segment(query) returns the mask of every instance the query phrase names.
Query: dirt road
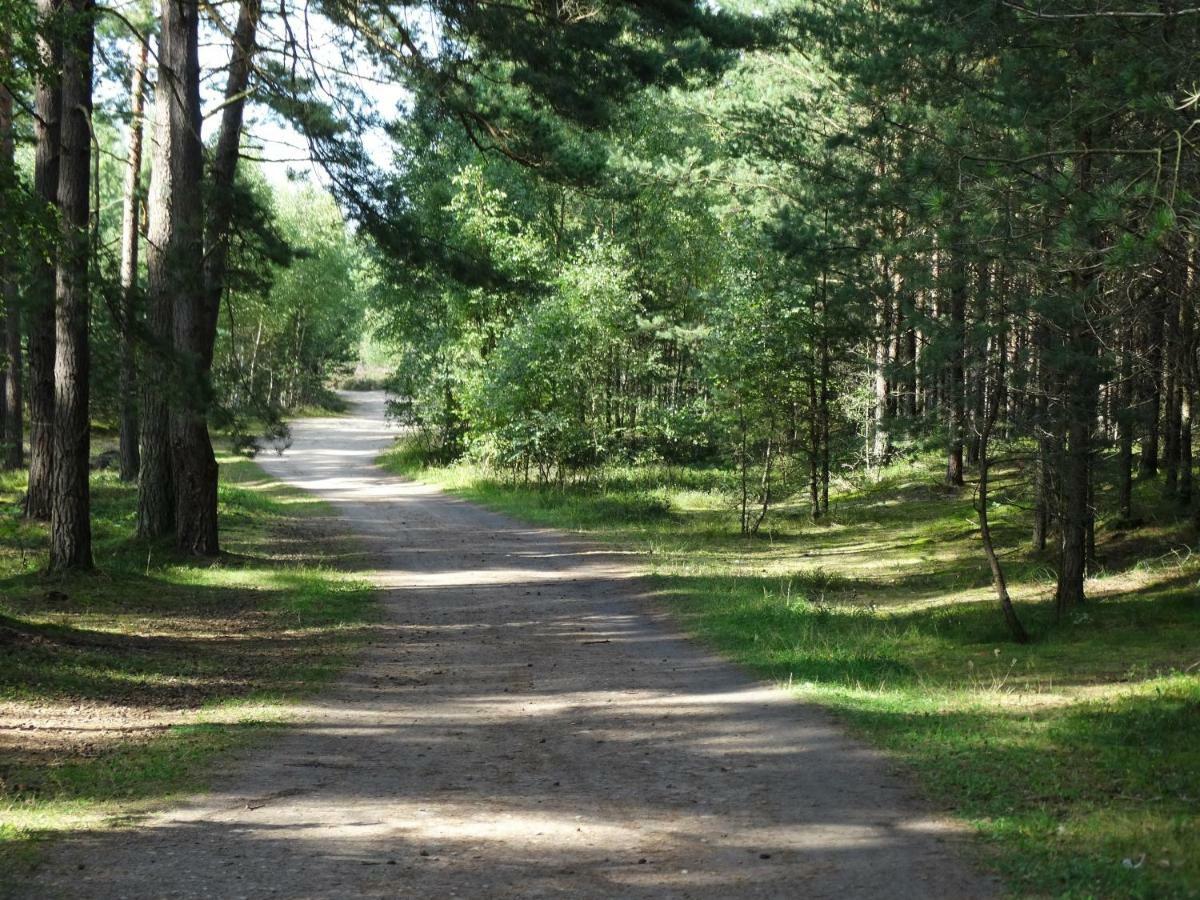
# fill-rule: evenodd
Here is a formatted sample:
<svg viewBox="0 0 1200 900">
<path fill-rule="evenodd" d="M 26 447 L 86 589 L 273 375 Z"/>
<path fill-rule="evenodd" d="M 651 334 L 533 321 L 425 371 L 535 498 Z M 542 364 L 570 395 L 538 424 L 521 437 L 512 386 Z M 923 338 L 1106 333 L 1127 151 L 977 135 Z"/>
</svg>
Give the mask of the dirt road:
<svg viewBox="0 0 1200 900">
<path fill-rule="evenodd" d="M 55 850 L 29 895 L 84 897 L 463 897 L 915 898 L 992 896 L 998 888 L 962 860 L 962 834 L 928 813 L 883 758 L 843 734 L 823 712 L 754 680 L 677 634 L 645 598 L 626 558 L 523 525 L 374 468 L 372 459 L 392 438 L 382 424 L 382 394 L 357 394 L 354 418 L 301 421 L 288 454 L 263 462 L 270 474 L 327 498 L 364 540 L 366 559 L 385 595 L 389 629 L 339 685 L 301 710 L 301 721 L 282 736 L 232 761 L 211 792 L 153 817 L 136 829 L 72 838 Z"/>
</svg>

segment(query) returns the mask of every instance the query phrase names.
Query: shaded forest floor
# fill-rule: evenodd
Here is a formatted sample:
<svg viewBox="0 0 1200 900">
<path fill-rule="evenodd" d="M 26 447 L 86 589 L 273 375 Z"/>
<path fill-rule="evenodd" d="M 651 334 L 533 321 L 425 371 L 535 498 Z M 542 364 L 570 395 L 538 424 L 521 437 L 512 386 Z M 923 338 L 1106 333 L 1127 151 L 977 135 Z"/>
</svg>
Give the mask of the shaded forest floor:
<svg viewBox="0 0 1200 900">
<path fill-rule="evenodd" d="M 1098 537 L 1099 572 L 1088 581 L 1091 602 L 1059 623 L 1053 619 L 1053 557 L 1028 551 L 1028 514 L 1013 505 L 993 510 L 994 526 L 1020 614 L 1034 638 L 1026 647 L 1007 642 L 981 549 L 970 486 L 960 492 L 939 487 L 940 459 L 897 464 L 877 479 L 844 483 L 834 492 L 829 522 L 813 526 L 801 504 L 783 504 L 768 518 L 760 537 L 741 538 L 729 499 L 730 474 L 702 469 L 621 468 L 558 491 L 517 484 L 468 465 L 426 467 L 413 445 L 401 444 L 381 460 L 387 467 L 529 521 L 584 532 L 637 553 L 661 594 L 698 635 L 744 665 L 838 711 L 851 728 L 887 749 L 911 768 L 933 798 L 973 824 L 1013 892 L 1022 896 L 1200 897 L 1200 582 L 1196 533 L 1159 500 L 1157 482 L 1137 487 L 1136 531 L 1101 525 Z M 1018 472 L 1000 470 L 999 489 L 1019 494 Z"/>
<path fill-rule="evenodd" d="M 342 667 L 370 630 L 374 612 L 370 590 L 337 563 L 347 546 L 325 506 L 300 492 L 269 481 L 252 461 L 224 457 L 220 498 L 224 554 L 213 562 L 175 558 L 166 544 L 131 540 L 135 519 L 135 489 L 107 471 L 92 474 L 96 575 L 57 579 L 45 577 L 47 527 L 19 517 L 25 473 L 7 473 L 0 481 L 0 870 L 11 871 L 36 859 L 39 837 L 131 818 L 175 795 L 200 786 L 218 751 L 247 745 L 287 719 L 288 702 L 324 683 Z"/>
</svg>

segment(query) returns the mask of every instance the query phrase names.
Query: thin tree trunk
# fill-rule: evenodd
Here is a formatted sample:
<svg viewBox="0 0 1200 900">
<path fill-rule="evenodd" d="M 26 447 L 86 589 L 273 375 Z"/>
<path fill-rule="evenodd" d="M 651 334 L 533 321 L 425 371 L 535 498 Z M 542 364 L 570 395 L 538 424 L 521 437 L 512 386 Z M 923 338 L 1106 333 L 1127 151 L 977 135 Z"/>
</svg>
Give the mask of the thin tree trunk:
<svg viewBox="0 0 1200 900">
<path fill-rule="evenodd" d="M 1120 373 L 1121 385 L 1120 395 L 1124 402 L 1117 414 L 1118 440 L 1118 463 L 1119 509 L 1122 520 L 1128 523 L 1132 518 L 1133 430 L 1131 402 L 1133 396 L 1131 351 L 1133 343 L 1127 334 L 1122 348 Z"/>
<path fill-rule="evenodd" d="M 773 440 L 768 436 L 765 448 L 763 467 L 763 472 L 760 484 L 760 509 L 750 530 L 750 534 L 757 534 L 768 511 L 771 497 L 771 479 L 773 459 Z M 773 421 L 770 426 L 773 432 Z"/>
<path fill-rule="evenodd" d="M 1159 291 L 1151 305 L 1147 335 L 1147 346 L 1143 348 L 1146 362 L 1141 379 L 1144 410 L 1144 429 L 1139 466 L 1139 477 L 1145 478 L 1154 477 L 1158 471 L 1159 439 L 1160 435 L 1159 426 L 1162 394 L 1164 321 L 1166 305 L 1165 296 Z"/>
<path fill-rule="evenodd" d="M 988 516 L 990 460 L 989 451 L 989 441 L 1000 406 L 1000 397 L 995 395 L 979 435 L 979 482 L 977 504 L 978 519 L 980 526 L 981 540 L 992 574 L 993 584 L 1005 622 L 1014 641 L 1021 644 L 1027 643 L 1029 638 L 1014 609 L 1007 587 L 1006 577 L 995 549 Z"/>
<path fill-rule="evenodd" d="M 233 39 L 233 52 L 226 85 L 221 127 L 211 166 L 211 198 L 206 221 L 206 253 L 204 269 L 205 306 L 206 324 L 215 339 L 217 319 L 224 287 L 229 245 L 228 238 L 234 210 L 233 189 L 239 152 L 245 103 L 253 59 L 256 48 L 256 36 L 260 13 L 260 0 L 242 0 Z M 211 366 L 212 349 L 210 345 L 208 355 Z"/>
<path fill-rule="evenodd" d="M 818 522 L 821 514 L 819 485 L 820 435 L 819 408 L 816 371 L 810 371 L 808 375 L 808 445 L 810 514 L 812 522 Z"/>
<path fill-rule="evenodd" d="M 951 245 L 950 278 L 949 291 L 950 309 L 951 361 L 949 375 L 949 444 L 947 458 L 946 483 L 952 486 L 962 486 L 964 482 L 965 392 L 965 320 L 967 285 L 963 243 L 961 235 L 961 213 L 956 207 L 952 222 L 953 235 Z"/>
<path fill-rule="evenodd" d="M 1178 484 L 1180 413 L 1180 390 L 1179 375 L 1181 355 L 1180 349 L 1179 318 L 1181 299 L 1173 296 L 1168 307 L 1167 327 L 1164 348 L 1165 376 L 1163 394 L 1165 405 L 1163 417 L 1162 458 L 1162 467 L 1164 471 L 1163 495 L 1166 500 L 1175 500 Z"/>
<path fill-rule="evenodd" d="M 1034 426 L 1037 437 L 1037 456 L 1035 472 L 1035 501 L 1032 544 L 1034 550 L 1039 552 L 1045 550 L 1051 523 L 1051 511 L 1056 507 L 1053 502 L 1052 457 L 1054 442 L 1048 399 L 1051 389 L 1050 369 L 1047 361 L 1048 349 L 1046 345 L 1048 341 L 1047 326 L 1040 321 L 1035 328 L 1034 338 L 1035 352 L 1037 356 L 1037 385 L 1035 403 Z"/>
<path fill-rule="evenodd" d="M 50 570 L 55 573 L 92 569 L 89 482 L 90 425 L 89 420 L 89 223 L 92 137 L 91 130 L 93 28 L 94 8 L 91 0 L 67 0 L 63 51 L 61 149 L 58 192 L 61 215 L 61 241 L 57 271 L 55 314 L 55 371 L 53 484 L 50 544 Z"/>
<path fill-rule="evenodd" d="M 1088 267 L 1091 263 L 1089 256 L 1094 242 L 1089 238 L 1084 255 L 1073 277 L 1076 308 L 1067 331 L 1070 370 L 1063 380 L 1066 434 L 1066 451 L 1063 458 L 1064 476 L 1062 480 L 1062 532 L 1060 564 L 1056 594 L 1056 612 L 1060 617 L 1065 610 L 1085 601 L 1084 585 L 1090 554 L 1093 517 L 1091 484 L 1094 428 L 1097 410 L 1098 384 L 1095 370 L 1097 365 L 1097 337 L 1093 331 L 1090 314 L 1095 276 Z M 1085 152 L 1076 163 L 1076 176 L 1080 196 L 1089 197 L 1092 187 L 1092 158 Z M 1081 144 L 1085 148 L 1093 145 L 1090 126 L 1084 129 Z"/>
<path fill-rule="evenodd" d="M 1194 236 L 1189 254 L 1190 263 L 1187 281 L 1187 289 L 1181 301 L 1180 326 L 1181 351 L 1179 376 L 1181 392 L 1178 499 L 1185 510 L 1189 507 L 1193 499 L 1193 466 L 1192 437 L 1193 415 L 1196 396 L 1196 354 L 1195 291 L 1197 287 L 1197 250 Z"/>
<path fill-rule="evenodd" d="M 177 341 L 182 339 L 184 352 L 196 363 L 194 401 L 176 424 L 177 455 L 183 463 L 177 473 L 188 483 L 188 516 L 196 520 L 195 526 L 188 526 L 181 515 L 177 531 L 178 546 L 186 551 L 206 555 L 218 553 L 219 545 L 217 502 L 219 473 L 206 423 L 211 402 L 211 373 L 220 307 L 224 289 L 229 243 L 228 239 L 233 213 L 233 192 L 245 104 L 260 14 L 260 0 L 242 0 L 235 30 L 220 131 L 212 163 L 210 193 L 211 200 L 205 225 L 205 252 L 203 268 L 203 289 L 189 330 L 177 332 Z"/>
<path fill-rule="evenodd" d="M 4 319 L 6 368 L 4 382 L 3 406 L 4 438 L 5 444 L 3 466 L 9 469 L 19 469 L 23 463 L 23 430 L 21 319 L 18 286 L 18 268 L 11 253 L 5 252 L 0 258 L 0 282 Z M 0 85 L 0 190 L 6 191 L 17 186 L 13 124 L 13 98 L 7 87 Z M 0 59 L 7 65 L 10 61 L 12 52 L 11 35 L 6 31 L 0 37 Z M 10 221 L 0 225 L 4 230 L 3 239 L 6 249 L 19 246 Z"/>
<path fill-rule="evenodd" d="M 148 57 L 148 43 L 138 40 L 132 55 L 130 140 L 126 168 L 123 202 L 120 280 L 122 296 L 120 340 L 120 478 L 124 481 L 136 480 L 140 466 L 137 398 L 136 393 L 138 384 L 134 334 L 139 303 L 138 286 L 138 262 L 139 240 L 138 219 L 144 123 L 144 106 Z"/>
<path fill-rule="evenodd" d="M 974 426 L 967 430 L 971 435 L 968 445 L 967 460 L 969 464 L 978 464 L 980 457 L 980 424 L 984 419 L 988 393 L 988 367 L 989 354 L 988 339 L 981 336 L 978 356 L 971 361 L 973 377 L 972 392 L 973 401 L 971 413 Z M 991 288 L 991 275 L 988 263 L 984 261 L 979 263 L 978 295 L 975 321 L 986 327 L 989 317 L 989 295 Z M 996 358 L 996 378 L 1003 385 L 1006 350 L 1004 331 L 999 331 L 991 339 L 991 352 Z M 1003 395 L 996 401 L 1003 405 Z"/>
<path fill-rule="evenodd" d="M 38 243 L 31 267 L 28 331 L 28 370 L 30 387 L 30 463 L 25 511 L 32 519 L 49 520 L 51 516 L 54 409 L 55 313 L 56 278 L 53 247 Z M 34 193 L 48 221 L 57 209 L 60 160 L 61 88 L 62 44 L 58 29 L 58 20 L 63 0 L 38 0 L 38 50 L 41 64 L 35 88 L 35 132 Z"/>
<path fill-rule="evenodd" d="M 873 439 L 871 449 L 872 462 L 877 466 L 885 466 L 891 455 L 892 443 L 888 428 L 888 387 L 887 374 L 889 363 L 891 304 L 890 295 L 886 293 L 879 298 L 876 313 L 876 337 L 873 372 L 874 396 Z"/>
<path fill-rule="evenodd" d="M 740 530 L 743 535 L 748 534 L 749 526 L 749 513 L 748 470 L 747 423 L 744 414 L 740 414 L 740 485 L 741 489 L 740 508 Z"/>
</svg>

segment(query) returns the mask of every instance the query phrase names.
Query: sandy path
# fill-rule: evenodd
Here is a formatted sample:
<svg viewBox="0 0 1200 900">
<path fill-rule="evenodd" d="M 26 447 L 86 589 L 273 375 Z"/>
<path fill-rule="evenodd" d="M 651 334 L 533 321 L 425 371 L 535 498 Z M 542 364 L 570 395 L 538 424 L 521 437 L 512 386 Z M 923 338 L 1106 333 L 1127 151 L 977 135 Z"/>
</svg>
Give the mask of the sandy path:
<svg viewBox="0 0 1200 900">
<path fill-rule="evenodd" d="M 52 855 L 29 895 L 85 897 L 651 897 L 960 898 L 990 896 L 997 888 L 961 860 L 959 832 L 929 814 L 877 754 L 846 737 L 823 712 L 753 680 L 680 636 L 644 602 L 622 559 L 384 474 L 370 462 L 391 437 L 382 424 L 382 395 L 358 394 L 356 418 L 300 421 L 287 456 L 263 461 L 273 475 L 326 497 L 366 540 L 370 564 L 386 594 L 389 631 L 336 687 L 303 710 L 302 722 L 278 739 L 233 761 L 211 792 L 149 819 L 140 828 L 68 839 Z"/>
</svg>

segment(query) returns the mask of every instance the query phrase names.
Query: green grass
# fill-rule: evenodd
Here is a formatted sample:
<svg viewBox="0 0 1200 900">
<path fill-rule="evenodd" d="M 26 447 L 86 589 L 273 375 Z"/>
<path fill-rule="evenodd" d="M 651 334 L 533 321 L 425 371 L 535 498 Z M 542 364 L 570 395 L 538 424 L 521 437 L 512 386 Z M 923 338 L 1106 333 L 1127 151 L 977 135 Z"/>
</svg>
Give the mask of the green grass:
<svg viewBox="0 0 1200 900">
<path fill-rule="evenodd" d="M 1025 647 L 1008 643 L 991 589 L 969 494 L 941 489 L 937 459 L 895 466 L 879 479 L 840 483 L 832 499 L 831 522 L 812 526 L 803 509 L 783 504 L 757 539 L 740 538 L 730 500 L 731 477 L 721 470 L 617 468 L 560 491 L 519 485 L 467 464 L 426 467 L 411 445 L 400 444 L 381 460 L 388 467 L 528 521 L 576 530 L 636 551 L 659 593 L 696 634 L 742 664 L 832 708 L 852 729 L 888 751 L 915 773 L 933 799 L 976 827 L 986 859 L 1001 872 L 1014 895 L 1065 897 L 1200 897 L 1200 566 L 1192 558 L 1197 536 L 1181 519 L 1155 502 L 1158 485 L 1138 485 L 1138 532 L 1101 531 L 1101 572 L 1087 584 L 1093 601 L 1059 624 L 1052 616 L 1052 559 L 1025 550 L 1028 515 L 1011 506 L 993 510 L 994 525 L 1019 611 L 1035 640 Z M 1018 488 L 1017 471 L 1001 471 L 1001 487 Z"/>
<path fill-rule="evenodd" d="M 201 787 L 219 752 L 244 745 L 287 723 L 290 702 L 326 682 L 343 667 L 373 628 L 375 608 L 370 590 L 342 564 L 353 547 L 335 529 L 329 508 L 302 493 L 269 481 L 258 467 L 246 460 L 223 458 L 220 505 L 224 554 L 214 562 L 176 558 L 167 544 L 134 541 L 135 490 L 107 472 L 93 474 L 93 526 L 97 574 L 58 579 L 45 577 L 46 527 L 20 518 L 18 498 L 24 487 L 23 472 L 0 476 L 0 717 L 8 726 L 0 737 L 0 869 L 24 866 L 36 858 L 38 840 L 55 833 L 128 820 L 180 793 Z"/>
</svg>

